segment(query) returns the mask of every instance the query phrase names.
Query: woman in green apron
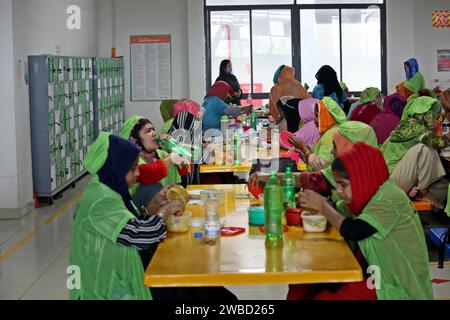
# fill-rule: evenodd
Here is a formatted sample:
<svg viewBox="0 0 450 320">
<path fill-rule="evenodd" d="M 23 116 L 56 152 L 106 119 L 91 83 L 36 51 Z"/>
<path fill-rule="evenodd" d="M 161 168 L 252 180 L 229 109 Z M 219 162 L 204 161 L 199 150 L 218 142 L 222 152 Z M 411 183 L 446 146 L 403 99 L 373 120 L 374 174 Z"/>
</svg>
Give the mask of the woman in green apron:
<svg viewBox="0 0 450 320">
<path fill-rule="evenodd" d="M 180 201 L 167 201 L 165 189 L 152 200 L 152 206 L 156 210 L 147 214 L 141 214 L 132 202 L 128 189 L 136 180 L 139 175 L 138 163 L 139 149 L 129 142 L 119 137 L 105 133 L 101 133 L 87 154 L 85 161 L 85 166 L 89 173 L 93 175 L 82 196 L 75 214 L 70 253 L 70 266 L 76 266 L 79 273 L 74 275 L 79 280 L 74 282 L 70 289 L 69 295 L 71 299 L 81 300 L 151 299 L 150 290 L 143 285 L 144 269 L 140 254 L 161 241 L 166 237 L 166 220 L 170 214 L 179 214 L 185 209 Z"/>
<path fill-rule="evenodd" d="M 340 155 L 333 163 L 332 167 L 334 178 L 338 184 L 337 192 L 342 200 L 337 205 L 337 211 L 323 197 L 313 191 L 307 190 L 301 194 L 301 206 L 323 214 L 332 225 L 339 230 L 344 238 L 357 244 L 355 254 L 365 274 L 370 275 L 370 279 L 359 282 L 343 284 L 333 291 L 327 289 L 315 290 L 308 286 L 293 286 L 288 298 L 339 299 L 365 299 L 394 300 L 433 299 L 432 287 L 429 273 L 428 254 L 423 230 L 418 216 L 406 194 L 393 181 L 389 180 L 389 172 L 381 151 L 362 142 L 357 142 L 351 150 Z"/>
</svg>

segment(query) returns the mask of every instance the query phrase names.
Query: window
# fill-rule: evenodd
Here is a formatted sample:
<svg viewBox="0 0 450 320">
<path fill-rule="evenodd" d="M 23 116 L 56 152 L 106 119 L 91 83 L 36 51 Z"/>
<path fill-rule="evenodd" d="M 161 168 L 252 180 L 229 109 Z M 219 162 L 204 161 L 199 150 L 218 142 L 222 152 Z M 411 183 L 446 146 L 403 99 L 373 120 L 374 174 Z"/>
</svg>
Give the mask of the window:
<svg viewBox="0 0 450 320">
<path fill-rule="evenodd" d="M 233 68 L 233 73 L 239 76 L 239 81 L 243 83 L 250 83 L 250 68 L 251 64 L 250 55 L 250 19 L 248 11 L 234 11 L 230 12 L 216 11 L 211 13 L 211 66 L 211 79 L 213 83 L 219 74 L 220 62 L 225 59 L 232 60 Z"/>
<path fill-rule="evenodd" d="M 295 66 L 297 79 L 313 88 L 317 81 L 315 75 L 320 67 L 325 64 L 331 65 L 336 71 L 340 80 L 346 83 L 351 92 L 358 94 L 367 87 L 376 86 L 386 93 L 386 58 L 384 54 L 386 45 L 385 4 L 383 0 L 284 0 L 280 1 L 260 0 L 206 0 L 205 5 L 207 41 L 207 82 L 208 87 L 214 82 L 219 72 L 219 64 L 224 58 L 233 62 L 233 72 L 240 82 L 244 93 L 251 92 L 255 99 L 267 99 L 270 91 L 274 72 L 281 64 Z"/>
<path fill-rule="evenodd" d="M 311 90 L 316 83 L 315 75 L 320 67 L 326 64 L 332 66 L 339 76 L 340 74 L 340 47 L 339 24 L 339 10 L 333 9 L 306 9 L 300 11 L 301 55 L 301 79 L 303 83 L 307 83 L 310 86 Z"/>
<path fill-rule="evenodd" d="M 297 0 L 297 3 L 302 4 L 366 4 L 383 3 L 383 0 Z"/>
<path fill-rule="evenodd" d="M 289 10 L 254 10 L 252 13 L 252 27 L 253 41 L 252 45 L 253 69 L 253 93 L 260 93 L 269 92 L 273 84 L 273 73 L 269 70 L 275 70 L 281 65 L 285 64 L 290 65 L 292 61 L 291 21 L 291 15 Z"/>
<path fill-rule="evenodd" d="M 381 63 L 380 54 L 381 50 L 380 27 L 380 12 L 379 8 L 373 8 L 369 9 L 342 9 L 342 78 L 346 83 L 349 89 L 353 91 L 361 91 L 368 87 L 381 87 Z"/>
<path fill-rule="evenodd" d="M 247 5 L 272 5 L 289 4 L 293 4 L 295 0 L 206 0 L 206 5 L 209 6 L 228 6 Z"/>
</svg>

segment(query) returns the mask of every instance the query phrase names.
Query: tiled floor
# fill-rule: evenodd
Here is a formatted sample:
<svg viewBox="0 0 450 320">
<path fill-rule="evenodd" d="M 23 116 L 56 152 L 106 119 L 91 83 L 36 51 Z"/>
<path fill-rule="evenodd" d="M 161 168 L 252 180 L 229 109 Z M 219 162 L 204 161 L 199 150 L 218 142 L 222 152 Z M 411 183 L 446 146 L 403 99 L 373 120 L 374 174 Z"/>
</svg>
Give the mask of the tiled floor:
<svg viewBox="0 0 450 320">
<path fill-rule="evenodd" d="M 77 184 L 76 188 L 65 190 L 63 198 L 56 200 L 54 206 L 40 208 L 21 220 L 0 220 L 0 299 L 50 299 L 59 300 L 68 298 L 66 285 L 67 277 L 66 271 L 68 262 L 71 234 L 72 219 L 77 202 L 72 200 L 78 197 L 89 179 L 85 178 Z M 234 293 L 239 299 L 285 299 L 287 292 L 287 286 L 232 286 L 227 288 Z M 437 269 L 436 265 L 431 262 L 430 267 L 431 275 L 434 280 L 433 288 L 436 299 L 450 299 L 450 263 L 443 269 Z M 435 252 L 431 249 L 430 256 L 433 261 Z M 51 216 L 55 216 L 52 220 L 48 221 Z"/>
</svg>

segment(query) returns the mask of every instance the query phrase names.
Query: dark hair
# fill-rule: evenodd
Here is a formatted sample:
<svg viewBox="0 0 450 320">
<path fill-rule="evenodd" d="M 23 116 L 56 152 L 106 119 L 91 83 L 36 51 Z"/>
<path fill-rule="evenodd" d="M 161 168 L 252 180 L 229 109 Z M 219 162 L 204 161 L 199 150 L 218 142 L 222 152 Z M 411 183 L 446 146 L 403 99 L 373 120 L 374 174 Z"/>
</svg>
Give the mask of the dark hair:
<svg viewBox="0 0 450 320">
<path fill-rule="evenodd" d="M 424 89 L 420 89 L 418 93 L 420 97 L 425 96 L 432 97 L 431 91 L 429 89 L 423 88 Z"/>
<path fill-rule="evenodd" d="M 349 179 L 349 175 L 347 170 L 343 162 L 340 158 L 335 158 L 335 159 L 332 164 L 332 171 L 334 172 L 344 179 L 350 180 Z"/>
<path fill-rule="evenodd" d="M 316 77 L 318 84 L 322 84 L 324 87 L 324 96 L 330 96 L 334 92 L 341 103 L 342 89 L 338 80 L 336 71 L 332 67 L 328 65 L 323 65 L 319 70 L 316 75 Z"/>
<path fill-rule="evenodd" d="M 151 124 L 153 123 L 149 120 L 144 118 L 140 118 L 133 128 L 130 135 L 132 137 L 136 140 L 137 145 L 142 148 L 145 149 L 142 143 L 141 139 L 139 135 L 139 131 L 147 124 Z"/>
<path fill-rule="evenodd" d="M 223 60 L 222 61 L 220 64 L 220 75 L 226 75 L 226 70 L 227 66 L 231 61 L 227 59 Z"/>
</svg>

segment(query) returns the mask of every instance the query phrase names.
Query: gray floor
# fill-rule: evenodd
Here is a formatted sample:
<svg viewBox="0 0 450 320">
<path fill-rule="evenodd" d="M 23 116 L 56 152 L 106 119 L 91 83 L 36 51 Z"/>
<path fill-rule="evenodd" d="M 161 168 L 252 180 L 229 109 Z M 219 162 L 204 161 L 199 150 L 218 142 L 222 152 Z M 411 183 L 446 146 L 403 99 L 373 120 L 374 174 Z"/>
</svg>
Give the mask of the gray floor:
<svg viewBox="0 0 450 320">
<path fill-rule="evenodd" d="M 77 184 L 76 188 L 65 191 L 62 198 L 55 201 L 54 206 L 44 206 L 21 220 L 0 220 L 0 299 L 47 299 L 60 300 L 68 298 L 66 285 L 67 277 L 66 271 L 70 246 L 72 219 L 77 203 L 77 198 L 81 193 L 89 178 L 85 178 Z M 285 299 L 287 292 L 287 286 L 233 286 L 228 288 L 240 299 L 269 299 L 280 300 Z M 450 282 L 433 284 L 435 298 L 440 299 L 450 298 Z M 441 271 L 431 262 L 430 268 L 432 279 L 450 280 L 450 263 Z M 431 227 L 439 225 L 431 215 L 423 218 L 428 221 Z M 436 260 L 436 250 L 430 245 L 430 261 Z"/>
</svg>

